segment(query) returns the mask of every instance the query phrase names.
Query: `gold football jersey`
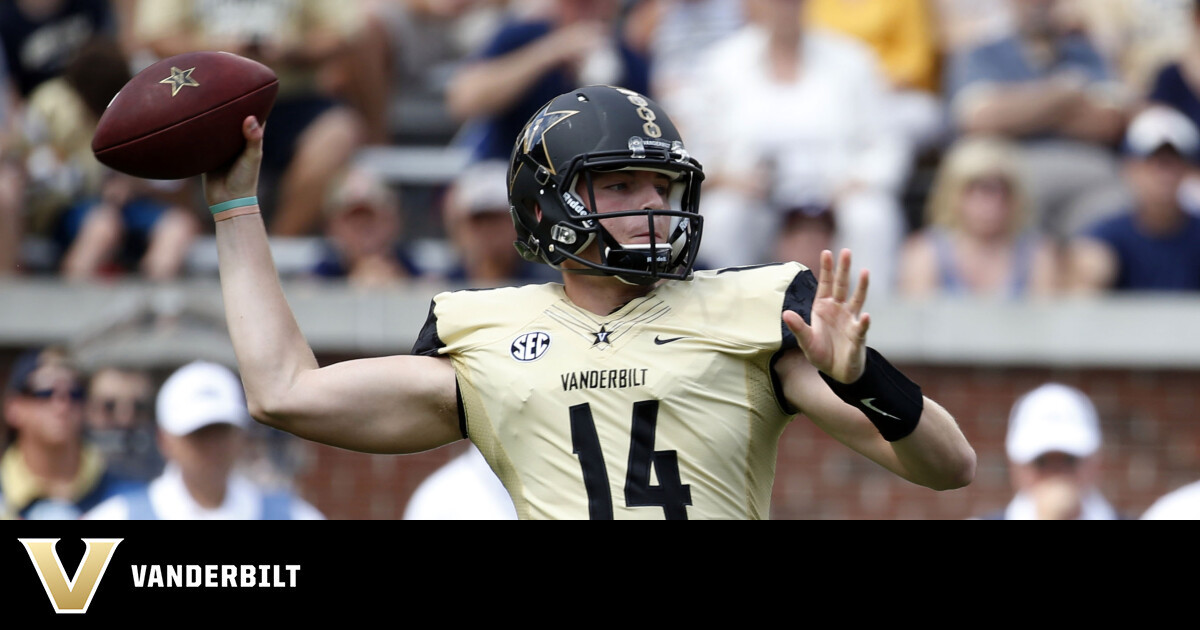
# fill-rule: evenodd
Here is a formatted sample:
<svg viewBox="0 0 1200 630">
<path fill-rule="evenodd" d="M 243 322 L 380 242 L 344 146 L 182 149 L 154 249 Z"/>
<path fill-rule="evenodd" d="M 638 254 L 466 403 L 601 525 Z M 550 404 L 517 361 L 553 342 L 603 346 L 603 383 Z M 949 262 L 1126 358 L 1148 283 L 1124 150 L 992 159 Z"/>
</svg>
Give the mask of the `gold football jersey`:
<svg viewBox="0 0 1200 630">
<path fill-rule="evenodd" d="M 769 517 L 778 439 L 795 412 L 783 398 L 771 367 L 777 354 L 797 344 L 781 319 L 783 309 L 797 310 L 807 321 L 817 283 L 812 273 L 797 263 L 697 272 L 693 280 L 667 282 L 605 317 L 572 305 L 560 283 L 438 294 L 413 353 L 451 358 L 457 373 L 465 433 L 478 447 L 510 493 L 521 519 L 756 519 Z"/>
</svg>

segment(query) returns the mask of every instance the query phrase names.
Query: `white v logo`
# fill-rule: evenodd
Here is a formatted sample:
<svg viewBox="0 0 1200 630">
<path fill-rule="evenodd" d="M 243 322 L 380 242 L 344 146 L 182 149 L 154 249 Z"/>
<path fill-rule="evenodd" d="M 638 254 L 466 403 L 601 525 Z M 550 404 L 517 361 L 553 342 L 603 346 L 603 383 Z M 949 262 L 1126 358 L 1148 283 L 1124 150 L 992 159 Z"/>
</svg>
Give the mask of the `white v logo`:
<svg viewBox="0 0 1200 630">
<path fill-rule="evenodd" d="M 115 548 L 124 539 L 83 539 L 87 549 L 72 579 L 68 580 L 55 546 L 59 539 L 19 539 L 26 549 L 57 614 L 81 614 L 86 613 L 98 584 L 106 570 Z"/>
</svg>

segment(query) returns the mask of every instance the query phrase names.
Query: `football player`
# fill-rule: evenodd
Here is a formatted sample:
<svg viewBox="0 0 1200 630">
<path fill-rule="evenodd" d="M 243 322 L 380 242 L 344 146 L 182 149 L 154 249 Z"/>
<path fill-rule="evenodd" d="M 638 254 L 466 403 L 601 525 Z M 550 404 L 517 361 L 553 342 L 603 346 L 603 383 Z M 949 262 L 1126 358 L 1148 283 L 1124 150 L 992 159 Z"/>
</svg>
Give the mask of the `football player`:
<svg viewBox="0 0 1200 630">
<path fill-rule="evenodd" d="M 514 146 L 509 172 L 509 196 L 521 255 L 563 271 L 561 283 L 438 294 L 411 355 L 355 360 L 319 367 L 283 296 L 254 197 L 263 128 L 251 118 L 244 123 L 248 149 L 231 170 L 207 175 L 205 191 L 215 217 L 224 304 L 252 414 L 260 421 L 316 442 L 372 453 L 412 453 L 467 438 L 476 444 L 510 493 L 520 518 L 566 519 L 768 519 L 778 441 L 788 422 L 801 413 L 837 439 L 906 480 L 938 490 L 965 487 L 974 477 L 976 455 L 951 415 L 866 344 L 868 274 L 864 270 L 850 292 L 850 252 L 823 253 L 818 275 L 798 263 L 696 272 L 703 221 L 697 210 L 703 173 L 665 113 L 650 98 L 621 88 L 591 85 L 556 97 L 533 116 Z"/>
</svg>

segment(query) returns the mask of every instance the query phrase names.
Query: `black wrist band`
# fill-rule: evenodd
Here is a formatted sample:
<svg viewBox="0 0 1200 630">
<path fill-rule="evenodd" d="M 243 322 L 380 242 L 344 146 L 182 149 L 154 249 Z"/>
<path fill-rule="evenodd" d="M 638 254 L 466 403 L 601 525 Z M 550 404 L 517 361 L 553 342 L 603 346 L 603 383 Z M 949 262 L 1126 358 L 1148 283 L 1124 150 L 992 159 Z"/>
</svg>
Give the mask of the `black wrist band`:
<svg viewBox="0 0 1200 630">
<path fill-rule="evenodd" d="M 920 386 L 910 380 L 875 350 L 869 347 L 866 351 L 866 364 L 864 372 L 858 380 L 850 384 L 841 383 L 819 371 L 821 377 L 842 400 L 861 410 L 876 427 L 887 441 L 896 441 L 912 433 L 922 416 L 924 399 Z"/>
</svg>

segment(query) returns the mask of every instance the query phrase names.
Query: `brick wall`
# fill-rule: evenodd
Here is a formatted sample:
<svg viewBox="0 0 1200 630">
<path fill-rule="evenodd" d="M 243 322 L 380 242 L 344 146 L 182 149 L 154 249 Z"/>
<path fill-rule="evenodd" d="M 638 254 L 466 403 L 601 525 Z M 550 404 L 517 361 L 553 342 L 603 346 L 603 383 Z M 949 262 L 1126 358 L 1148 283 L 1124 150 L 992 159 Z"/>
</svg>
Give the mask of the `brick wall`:
<svg viewBox="0 0 1200 630">
<path fill-rule="evenodd" d="M 1200 423 L 1195 419 L 1200 406 L 1200 372 L 1196 371 L 1011 368 L 983 368 L 967 366 L 901 366 L 929 395 L 953 412 L 977 452 L 979 464 L 975 483 L 964 489 L 939 493 L 919 487 L 897 478 L 822 433 L 801 417 L 788 428 L 781 443 L 773 503 L 773 519 L 962 519 L 1003 507 L 1011 495 L 1003 446 L 1009 408 L 1018 395 L 1050 379 L 1075 386 L 1092 396 L 1100 414 L 1105 441 L 1102 491 L 1118 509 L 1136 517 L 1159 495 L 1200 477 Z M 333 519 L 393 519 L 402 516 L 404 505 L 421 480 L 463 448 L 456 444 L 426 453 L 402 456 L 363 455 L 306 443 L 303 470 L 298 480 L 304 494 Z"/>
<path fill-rule="evenodd" d="M 963 365 L 900 365 L 902 369 L 954 414 L 977 452 L 979 465 L 974 483 L 965 489 L 938 493 L 907 483 L 839 444 L 800 417 L 786 430 L 780 446 L 772 515 L 776 519 L 962 519 L 1003 507 L 1011 494 L 1003 446 L 1009 408 L 1018 395 L 1051 379 L 1078 387 L 1092 396 L 1100 414 L 1105 441 L 1102 489 L 1117 508 L 1136 517 L 1157 497 L 1200 477 L 1200 370 L 1140 370 L 1038 368 L 992 368 Z M 460 442 L 427 453 L 399 456 L 365 455 L 306 442 L 287 436 L 288 444 L 296 453 L 299 491 L 332 519 L 380 520 L 401 518 L 407 501 L 421 481 L 464 448 Z M 4 380 L 16 351 L 3 350 L 0 355 Z M 348 357 L 323 357 L 323 364 Z"/>
</svg>

